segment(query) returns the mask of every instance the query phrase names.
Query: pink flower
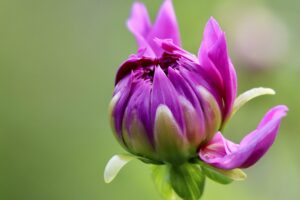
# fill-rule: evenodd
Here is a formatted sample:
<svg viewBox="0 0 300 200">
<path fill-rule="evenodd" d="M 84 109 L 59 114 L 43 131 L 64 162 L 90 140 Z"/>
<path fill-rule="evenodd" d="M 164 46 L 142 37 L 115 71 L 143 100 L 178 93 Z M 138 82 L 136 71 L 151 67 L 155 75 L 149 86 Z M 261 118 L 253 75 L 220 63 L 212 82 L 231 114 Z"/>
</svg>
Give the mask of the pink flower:
<svg viewBox="0 0 300 200">
<path fill-rule="evenodd" d="M 205 27 L 203 38 L 197 57 L 181 48 L 179 32 L 171 0 L 165 0 L 153 25 L 151 23 L 145 6 L 141 3 L 134 3 L 131 15 L 126 24 L 135 37 L 138 44 L 138 53 L 131 56 L 120 66 L 116 76 L 116 83 L 111 108 L 112 123 L 118 140 L 127 151 L 133 154 L 146 159 L 151 162 L 178 164 L 184 163 L 198 156 L 201 161 L 218 168 L 224 169 L 245 168 L 254 164 L 263 156 L 273 143 L 277 134 L 281 120 L 288 110 L 286 106 L 276 106 L 267 113 L 257 128 L 243 139 L 239 145 L 224 138 L 220 131 L 236 111 L 247 101 L 257 96 L 265 94 L 273 94 L 273 90 L 261 88 L 251 90 L 236 98 L 237 88 L 237 80 L 235 70 L 228 54 L 225 35 L 214 18 L 210 18 Z"/>
<path fill-rule="evenodd" d="M 153 171 L 155 181 L 160 188 L 161 193 L 168 198 L 172 199 L 177 195 L 184 199 L 199 199 L 204 192 L 205 176 L 224 184 L 236 180 L 243 180 L 246 175 L 239 168 L 247 168 L 254 164 L 264 155 L 274 142 L 282 119 L 288 110 L 286 106 L 282 105 L 272 108 L 265 116 L 256 129 L 247 135 L 238 145 L 224 138 L 221 132 L 232 116 L 248 101 L 258 96 L 275 93 L 272 89 L 264 88 L 254 88 L 236 97 L 237 89 L 237 82 L 236 73 L 228 54 L 225 35 L 214 18 L 210 18 L 205 28 L 202 43 L 197 57 L 181 48 L 178 28 L 171 0 L 165 0 L 159 12 L 156 22 L 152 26 L 145 6 L 141 3 L 134 3 L 132 13 L 127 23 L 129 29 L 134 35 L 138 44 L 137 54 L 130 56 L 120 67 L 117 73 L 114 92 L 110 107 L 110 115 L 113 129 L 118 141 L 131 155 L 116 155 L 107 164 L 104 177 L 106 182 L 111 182 L 120 169 L 133 158 L 137 158 L 147 163 L 158 164 Z"/>
</svg>

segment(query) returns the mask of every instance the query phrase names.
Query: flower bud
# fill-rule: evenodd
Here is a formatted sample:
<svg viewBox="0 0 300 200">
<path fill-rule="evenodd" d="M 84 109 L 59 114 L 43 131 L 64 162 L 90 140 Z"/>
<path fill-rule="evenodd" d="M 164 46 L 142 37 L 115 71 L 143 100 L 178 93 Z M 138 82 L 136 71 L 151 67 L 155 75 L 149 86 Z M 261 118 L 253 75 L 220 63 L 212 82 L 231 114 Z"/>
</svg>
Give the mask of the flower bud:
<svg viewBox="0 0 300 200">
<path fill-rule="evenodd" d="M 127 23 L 129 30 L 135 35 L 139 48 L 137 54 L 129 57 L 120 67 L 116 75 L 115 87 L 110 107 L 111 123 L 117 139 L 124 148 L 129 152 L 148 162 L 159 163 L 169 163 L 178 165 L 195 158 L 214 164 L 211 157 L 215 152 L 214 142 L 221 145 L 220 132 L 229 119 L 241 106 L 254 97 L 266 94 L 274 94 L 273 90 L 263 88 L 253 89 L 236 99 L 237 83 L 236 73 L 228 53 L 225 34 L 213 18 L 209 20 L 205 28 L 201 45 L 197 57 L 181 48 L 178 28 L 171 0 L 166 0 L 160 10 L 155 25 L 151 25 L 146 9 L 142 3 L 134 3 L 132 14 Z M 281 116 L 272 125 L 276 128 L 286 111 L 286 107 L 280 107 Z M 233 168 L 218 161 L 217 168 Z M 269 138 L 266 131 L 258 132 L 264 137 Z M 218 157 L 224 155 L 219 148 Z M 277 129 L 274 129 L 273 136 L 277 134 Z M 268 142 L 266 150 L 270 147 Z"/>
<path fill-rule="evenodd" d="M 132 57 L 123 64 L 121 66 L 117 74 L 115 91 L 111 105 L 112 124 L 118 140 L 130 153 L 156 161 L 174 163 L 180 163 L 197 156 L 197 150 L 200 145 L 211 139 L 220 127 L 222 120 L 222 112 L 224 108 L 222 97 L 209 82 L 205 72 L 201 67 L 198 60 L 193 55 L 181 50 L 176 46 L 168 41 L 157 40 L 157 45 L 160 45 L 164 53 L 159 57 L 155 58 L 141 57 Z"/>
<path fill-rule="evenodd" d="M 120 67 L 116 75 L 115 87 L 110 106 L 110 114 L 112 127 L 119 142 L 131 155 L 117 155 L 110 160 L 105 170 L 105 181 L 110 182 L 116 175 L 120 169 L 134 157 L 138 157 L 142 161 L 149 163 L 167 165 L 157 165 L 154 171 L 154 181 L 161 187 L 159 191 L 173 198 L 177 195 L 184 199 L 199 199 L 203 193 L 206 176 L 220 183 L 227 184 L 234 180 L 243 180 L 247 177 L 239 168 L 246 168 L 252 166 L 266 153 L 273 143 L 277 135 L 282 118 L 287 115 L 288 107 L 281 105 L 270 109 L 255 130 L 250 133 L 238 144 L 233 143 L 222 135 L 221 131 L 229 120 L 245 103 L 254 98 L 266 94 L 275 94 L 274 90 L 262 87 L 249 90 L 236 98 L 237 84 L 236 73 L 228 54 L 225 35 L 213 17 L 209 20 L 205 28 L 202 42 L 197 57 L 181 48 L 178 28 L 171 0 L 166 0 L 160 10 L 155 25 L 151 25 L 146 8 L 139 2 L 134 4 L 131 16 L 127 23 L 129 29 L 134 35 L 139 46 L 137 54 L 129 57 Z"/>
</svg>

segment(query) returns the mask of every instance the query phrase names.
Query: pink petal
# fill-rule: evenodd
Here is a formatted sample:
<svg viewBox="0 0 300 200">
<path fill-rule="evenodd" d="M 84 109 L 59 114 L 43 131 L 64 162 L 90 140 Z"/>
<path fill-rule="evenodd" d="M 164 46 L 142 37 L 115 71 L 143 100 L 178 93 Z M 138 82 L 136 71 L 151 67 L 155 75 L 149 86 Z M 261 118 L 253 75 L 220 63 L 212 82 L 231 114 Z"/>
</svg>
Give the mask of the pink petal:
<svg viewBox="0 0 300 200">
<path fill-rule="evenodd" d="M 173 43 L 179 46 L 180 46 L 180 35 L 177 23 L 176 17 L 172 3 L 172 0 L 165 0 L 165 1 L 161 7 L 155 23 L 150 34 L 148 36 L 147 40 L 154 51 L 158 56 L 161 55 L 162 51 L 160 47 L 159 48 L 153 40 L 156 38 L 163 39 L 172 39 Z"/>
<path fill-rule="evenodd" d="M 161 105 L 165 105 L 169 108 L 173 115 L 176 121 L 183 131 L 184 127 L 182 111 L 179 101 L 178 96 L 178 94 L 174 86 L 160 66 L 155 67 L 155 71 L 153 79 L 153 85 L 151 101 L 151 109 L 152 121 L 154 125 L 155 115 L 156 117 L 157 108 Z"/>
<path fill-rule="evenodd" d="M 256 163 L 267 151 L 273 143 L 277 135 L 279 128 L 281 120 L 286 114 L 288 110 L 287 106 L 281 105 L 273 108 L 266 114 L 257 128 L 257 129 L 253 131 L 243 138 L 240 144 L 235 144 L 228 140 L 223 137 L 221 133 L 217 133 L 213 139 L 205 146 L 200 149 L 199 155 L 202 160 L 207 163 L 218 168 L 224 169 L 245 168 L 249 167 Z"/>
<path fill-rule="evenodd" d="M 210 18 L 206 25 L 201 46 L 199 50 L 198 56 L 200 64 L 209 71 L 211 78 L 215 80 L 215 81 L 223 91 L 223 96 L 225 104 L 223 113 L 224 114 L 224 122 L 230 113 L 236 96 L 237 86 L 236 81 L 237 83 L 236 73 L 234 68 L 230 60 L 227 50 L 227 46 L 225 37 L 225 33 L 223 32 L 214 18 Z"/>
<path fill-rule="evenodd" d="M 128 29 L 132 32 L 136 39 L 139 47 L 140 51 L 143 50 L 143 55 L 154 56 L 153 50 L 151 48 L 148 43 L 147 38 L 150 33 L 151 29 L 151 22 L 149 17 L 148 12 L 144 4 L 140 3 L 141 2 L 137 2 L 133 4 L 130 18 L 128 19 L 127 24 Z"/>
</svg>

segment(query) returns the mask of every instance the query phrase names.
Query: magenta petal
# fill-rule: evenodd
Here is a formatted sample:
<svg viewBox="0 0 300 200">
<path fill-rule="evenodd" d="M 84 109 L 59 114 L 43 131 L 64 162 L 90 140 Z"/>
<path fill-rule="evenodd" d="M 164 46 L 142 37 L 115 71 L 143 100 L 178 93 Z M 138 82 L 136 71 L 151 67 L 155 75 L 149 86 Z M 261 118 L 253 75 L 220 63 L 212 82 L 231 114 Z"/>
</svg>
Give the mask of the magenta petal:
<svg viewBox="0 0 300 200">
<path fill-rule="evenodd" d="M 236 76 L 232 64 L 229 63 L 229 59 L 227 49 L 226 43 L 225 36 L 223 33 L 216 42 L 216 43 L 209 52 L 208 55 L 211 60 L 213 63 L 218 69 L 223 78 L 224 88 L 225 96 L 224 94 L 225 108 L 224 113 L 225 117 L 229 114 L 232 108 L 236 95 Z"/>
<path fill-rule="evenodd" d="M 149 33 L 150 33 L 151 27 L 151 22 L 149 17 L 148 12 L 144 4 L 140 3 L 141 2 L 137 2 L 133 4 L 132 9 L 131 15 L 127 22 L 128 27 L 130 30 L 135 35 L 140 35 L 145 38 L 146 38 Z"/>
<path fill-rule="evenodd" d="M 137 2 L 133 4 L 130 18 L 128 19 L 127 24 L 128 29 L 132 32 L 136 39 L 140 50 L 143 50 L 143 55 L 150 56 L 154 56 L 154 53 L 148 43 L 147 38 L 151 30 L 151 22 L 149 17 L 148 12 L 144 4 L 140 3 L 141 2 Z"/>
<path fill-rule="evenodd" d="M 218 85 L 223 86 L 223 81 L 220 73 L 218 69 L 213 64 L 208 56 L 208 52 L 215 44 L 218 39 L 221 35 L 223 33 L 215 19 L 211 17 L 207 23 L 205 27 L 203 35 L 203 39 L 198 53 L 198 58 L 201 66 L 202 66 L 208 70 L 211 78 L 215 80 L 216 81 Z"/>
<path fill-rule="evenodd" d="M 197 114 L 197 119 L 195 123 L 197 123 L 201 124 L 200 131 L 199 135 L 200 134 L 204 132 L 205 132 L 205 125 L 204 127 L 205 121 L 203 111 L 197 96 L 194 91 L 192 87 L 189 84 L 179 72 L 171 68 L 169 68 L 168 71 L 168 77 L 174 86 L 176 90 L 179 95 L 185 97 L 193 106 Z"/>
<path fill-rule="evenodd" d="M 151 104 L 151 115 L 152 123 L 154 126 L 155 115 L 156 117 L 157 108 L 161 105 L 165 105 L 169 108 L 181 129 L 184 130 L 184 128 L 182 112 L 179 102 L 178 98 L 178 94 L 175 88 L 172 83 L 168 78 L 163 70 L 159 66 L 155 68 L 155 72 L 154 76 L 152 93 Z"/>
<path fill-rule="evenodd" d="M 237 87 L 237 83 L 236 73 L 234 68 L 231 62 L 228 54 L 226 41 L 225 37 L 225 33 L 223 32 L 214 18 L 210 18 L 205 28 L 203 39 L 198 55 L 200 64 L 205 68 L 210 71 L 210 75 L 223 89 L 223 96 L 225 104 L 224 111 L 223 110 L 224 118 L 224 122 L 230 113 L 236 96 Z"/>
<path fill-rule="evenodd" d="M 205 162 L 214 166 L 218 168 L 224 169 L 245 168 L 249 167 L 256 163 L 267 151 L 270 148 L 274 141 L 278 132 L 281 120 L 285 116 L 288 109 L 286 106 L 281 105 L 273 108 L 266 114 L 259 125 L 256 130 L 253 131 L 243 138 L 240 144 L 235 144 L 228 140 L 223 137 L 221 133 L 217 133 L 213 139 L 205 146 L 200 149 L 199 155 L 201 159 Z"/>
<path fill-rule="evenodd" d="M 201 55 L 200 54 L 208 51 L 215 43 L 218 39 L 223 33 L 223 32 L 220 27 L 216 20 L 212 17 L 208 20 L 208 21 L 205 27 L 203 35 L 203 40 L 200 47 L 198 55 L 200 59 L 201 57 Z"/>
<path fill-rule="evenodd" d="M 179 46 L 180 46 L 180 35 L 177 23 L 176 17 L 172 3 L 172 0 L 165 0 L 165 1 L 161 7 L 155 23 L 150 34 L 148 36 L 147 40 L 154 51 L 158 56 L 162 54 L 162 49 L 159 47 L 157 45 L 154 41 L 155 38 L 164 39 L 172 39 L 173 43 Z"/>
<path fill-rule="evenodd" d="M 153 139 L 153 135 L 152 134 L 153 130 L 149 113 L 150 111 L 150 104 L 151 88 L 150 84 L 146 82 L 141 80 L 142 81 L 136 81 L 136 82 L 132 84 L 132 90 L 135 90 L 134 91 L 131 95 L 129 100 L 124 114 L 125 124 L 128 132 L 130 133 L 130 127 L 134 122 L 132 121 L 137 120 L 133 117 L 137 117 L 137 118 L 142 124 L 145 129 L 146 132 L 149 139 L 151 140 Z"/>
<path fill-rule="evenodd" d="M 120 97 L 116 103 L 116 104 L 113 111 L 113 116 L 116 130 L 117 134 L 121 137 L 122 133 L 122 126 L 124 114 L 126 107 L 130 98 L 130 93 L 132 89 L 132 85 L 133 79 L 131 74 L 122 79 L 116 86 L 115 93 L 120 93 Z"/>
</svg>

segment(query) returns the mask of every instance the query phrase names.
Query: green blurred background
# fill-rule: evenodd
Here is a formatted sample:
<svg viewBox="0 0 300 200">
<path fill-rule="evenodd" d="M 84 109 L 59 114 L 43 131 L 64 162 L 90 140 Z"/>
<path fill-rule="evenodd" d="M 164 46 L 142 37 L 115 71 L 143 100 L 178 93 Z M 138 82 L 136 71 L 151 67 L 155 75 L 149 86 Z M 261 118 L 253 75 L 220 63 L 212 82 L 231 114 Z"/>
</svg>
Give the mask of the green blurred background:
<svg viewBox="0 0 300 200">
<path fill-rule="evenodd" d="M 0 200 L 68 200 L 137 199 L 152 200 L 160 198 L 153 185 L 151 180 L 149 167 L 137 161 L 130 163 L 111 184 L 106 185 L 103 180 L 103 171 L 106 163 L 113 154 L 124 152 L 115 140 L 109 125 L 107 109 L 113 89 L 114 75 L 120 63 L 136 50 L 135 40 L 125 27 L 125 21 L 129 15 L 132 0 L 0 0 L 0 169 Z M 243 182 L 236 182 L 228 186 L 220 185 L 208 180 L 203 199 L 280 200 L 285 199 L 294 200 L 300 199 L 300 158 L 299 154 L 300 106 L 299 82 L 300 68 L 299 50 L 300 42 L 299 35 L 300 1 L 294 0 L 285 1 L 277 0 L 254 1 L 190 0 L 173 0 L 181 31 L 184 48 L 196 54 L 200 43 L 205 23 L 212 14 L 217 19 L 227 34 L 230 52 L 239 76 L 239 93 L 250 88 L 260 86 L 272 87 L 277 91 L 277 95 L 272 97 L 262 97 L 248 104 L 235 116 L 225 131 L 226 136 L 237 142 L 247 133 L 255 127 L 267 109 L 277 104 L 287 104 L 290 109 L 288 117 L 284 119 L 280 133 L 274 145 L 265 157 L 256 166 L 246 170 L 249 178 Z M 144 0 L 153 19 L 162 0 Z"/>
</svg>

